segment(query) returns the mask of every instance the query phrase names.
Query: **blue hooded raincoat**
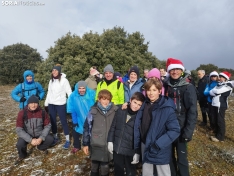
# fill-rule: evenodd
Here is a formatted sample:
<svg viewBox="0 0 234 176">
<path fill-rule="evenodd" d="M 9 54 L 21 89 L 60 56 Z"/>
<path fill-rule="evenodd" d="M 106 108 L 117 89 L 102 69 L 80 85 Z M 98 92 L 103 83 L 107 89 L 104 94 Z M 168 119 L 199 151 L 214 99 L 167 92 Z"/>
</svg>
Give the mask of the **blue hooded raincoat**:
<svg viewBox="0 0 234 176">
<path fill-rule="evenodd" d="M 74 128 L 77 133 L 83 134 L 83 127 L 86 117 L 87 116 L 90 109 L 94 104 L 95 102 L 95 94 L 96 92 L 94 90 L 90 89 L 86 86 L 86 92 L 84 95 L 80 95 L 78 92 L 78 84 L 76 84 L 75 87 L 75 89 L 69 97 L 67 103 L 67 113 L 71 113 L 72 116 L 72 120 L 73 124 L 77 124 L 78 125 Z"/>
</svg>

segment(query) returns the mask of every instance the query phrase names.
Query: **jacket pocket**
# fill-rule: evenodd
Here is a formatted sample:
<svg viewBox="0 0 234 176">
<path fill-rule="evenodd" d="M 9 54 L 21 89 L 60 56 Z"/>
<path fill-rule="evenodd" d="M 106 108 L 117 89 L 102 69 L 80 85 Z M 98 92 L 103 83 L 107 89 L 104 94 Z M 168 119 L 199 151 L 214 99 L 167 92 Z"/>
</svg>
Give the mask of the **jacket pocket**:
<svg viewBox="0 0 234 176">
<path fill-rule="evenodd" d="M 106 144 L 106 142 L 104 134 L 101 133 L 101 131 L 93 131 L 91 137 L 91 145 L 94 146 L 105 146 Z"/>
</svg>

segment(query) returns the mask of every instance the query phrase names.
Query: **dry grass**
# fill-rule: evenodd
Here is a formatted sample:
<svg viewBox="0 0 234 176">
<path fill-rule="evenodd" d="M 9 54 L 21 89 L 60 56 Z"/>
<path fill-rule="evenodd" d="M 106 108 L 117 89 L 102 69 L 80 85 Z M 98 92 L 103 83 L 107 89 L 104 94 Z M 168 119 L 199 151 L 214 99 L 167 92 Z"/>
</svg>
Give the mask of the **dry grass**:
<svg viewBox="0 0 234 176">
<path fill-rule="evenodd" d="M 13 88 L 13 86 L 0 86 L 0 117 L 1 121 L 0 130 L 0 175 L 35 175 L 39 176 L 50 175 L 65 175 L 72 176 L 77 175 L 81 176 L 89 175 L 90 166 L 89 159 L 80 151 L 75 155 L 71 154 L 70 151 L 61 149 L 64 141 L 56 147 L 49 149 L 49 154 L 45 156 L 41 155 L 40 151 L 34 149 L 29 157 L 23 161 L 23 163 L 17 166 L 14 166 L 14 162 L 17 157 L 17 152 L 15 146 L 17 138 L 15 131 L 16 118 L 18 111 L 18 104 L 11 99 L 10 92 Z M 233 148 L 234 140 L 234 121 L 233 117 L 234 109 L 234 98 L 231 96 L 229 103 L 229 108 L 226 112 L 226 138 L 224 143 L 214 143 L 208 137 L 212 134 L 205 128 L 197 126 L 193 139 L 188 145 L 189 154 L 190 170 L 191 176 L 212 176 L 230 176 L 234 175 L 234 146 Z M 60 135 L 63 136 L 63 135 L 60 123 L 58 122 Z M 200 111 L 199 110 L 198 124 L 201 119 Z M 69 117 L 69 124 L 71 121 Z M 61 139 L 65 140 L 62 136 Z"/>
</svg>

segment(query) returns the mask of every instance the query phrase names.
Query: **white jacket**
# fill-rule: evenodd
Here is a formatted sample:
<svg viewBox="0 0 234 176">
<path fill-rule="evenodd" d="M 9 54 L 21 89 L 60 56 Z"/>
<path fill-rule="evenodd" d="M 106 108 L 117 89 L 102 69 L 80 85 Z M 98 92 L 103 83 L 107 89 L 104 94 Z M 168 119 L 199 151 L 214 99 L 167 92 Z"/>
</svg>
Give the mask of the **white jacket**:
<svg viewBox="0 0 234 176">
<path fill-rule="evenodd" d="M 48 106 L 48 104 L 58 105 L 62 105 L 66 104 L 66 99 L 67 101 L 66 94 L 67 94 L 68 98 L 72 92 L 69 82 L 66 78 L 66 76 L 63 72 L 60 81 L 58 80 L 60 79 L 54 79 L 53 82 L 50 80 L 48 88 L 48 90 L 46 98 L 44 105 L 47 106 Z"/>
</svg>

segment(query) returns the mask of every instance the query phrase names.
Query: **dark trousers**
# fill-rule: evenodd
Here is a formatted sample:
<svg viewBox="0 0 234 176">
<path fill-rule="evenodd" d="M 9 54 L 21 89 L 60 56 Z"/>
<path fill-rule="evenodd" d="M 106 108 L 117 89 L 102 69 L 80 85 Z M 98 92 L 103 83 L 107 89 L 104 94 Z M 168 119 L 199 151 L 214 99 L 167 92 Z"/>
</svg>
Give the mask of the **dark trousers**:
<svg viewBox="0 0 234 176">
<path fill-rule="evenodd" d="M 203 122 L 206 123 L 207 123 L 207 119 L 208 107 L 208 102 L 205 100 L 201 100 L 203 101 L 199 101 L 200 108 L 202 113 Z"/>
<path fill-rule="evenodd" d="M 73 136 L 73 144 L 74 148 L 81 149 L 81 139 L 80 141 L 81 134 L 76 132 L 73 128 L 72 134 Z"/>
<path fill-rule="evenodd" d="M 212 106 L 210 103 L 210 113 L 211 125 L 211 129 L 215 132 L 217 132 L 218 127 L 217 123 L 218 124 L 217 122 L 218 118 L 218 107 Z"/>
<path fill-rule="evenodd" d="M 55 134 L 57 133 L 57 124 L 56 117 L 58 113 L 64 132 L 65 135 L 69 135 L 69 130 L 67 122 L 66 113 L 66 104 L 64 105 L 57 105 L 49 104 L 48 109 L 49 109 L 49 113 L 51 122 L 52 129 L 52 133 Z"/>
<path fill-rule="evenodd" d="M 225 114 L 226 108 L 224 108 L 220 107 L 218 112 L 217 125 L 217 129 L 216 138 L 222 141 L 224 140 L 225 136 L 225 128 L 226 130 L 225 125 Z"/>
<path fill-rule="evenodd" d="M 99 176 L 99 170 L 100 168 L 101 176 L 108 176 L 109 174 L 109 162 L 104 162 L 92 160 L 91 163 L 91 176 Z"/>
<path fill-rule="evenodd" d="M 28 142 L 27 142 L 23 139 L 22 138 L 18 138 L 17 144 L 16 145 L 18 151 L 19 157 L 19 158 L 23 158 L 27 157 L 27 146 Z M 49 148 L 50 146 L 53 142 L 53 136 L 51 135 L 47 135 L 44 142 L 43 140 L 41 144 L 37 146 L 38 149 L 43 151 Z"/>
<path fill-rule="evenodd" d="M 115 152 L 113 154 L 114 164 L 114 168 L 115 176 L 123 176 L 124 174 L 124 167 L 126 170 L 126 175 L 129 176 L 134 176 L 138 175 L 136 173 L 136 166 L 135 164 L 131 164 L 131 163 L 133 160 L 133 156 L 129 156 L 118 154 Z"/>
<path fill-rule="evenodd" d="M 187 157 L 187 143 L 185 142 L 180 142 L 178 137 L 178 139 L 172 143 L 172 159 L 170 163 L 171 175 L 174 176 L 178 175 L 183 176 L 189 176 L 189 167 Z"/>
</svg>

